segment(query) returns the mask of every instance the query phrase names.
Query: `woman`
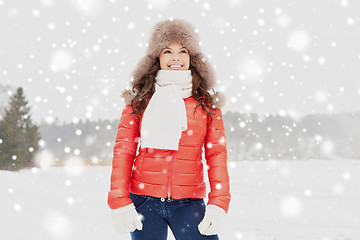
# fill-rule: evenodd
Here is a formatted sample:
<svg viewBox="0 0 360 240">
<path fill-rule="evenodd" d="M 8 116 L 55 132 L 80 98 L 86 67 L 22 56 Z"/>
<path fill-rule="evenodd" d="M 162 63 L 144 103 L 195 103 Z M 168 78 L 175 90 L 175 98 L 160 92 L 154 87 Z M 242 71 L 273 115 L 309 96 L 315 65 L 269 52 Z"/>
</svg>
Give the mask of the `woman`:
<svg viewBox="0 0 360 240">
<path fill-rule="evenodd" d="M 119 123 L 114 150 L 111 179 L 111 189 L 108 196 L 108 203 L 112 211 L 114 227 L 119 232 L 131 232 L 132 239 L 162 240 L 167 238 L 168 225 L 177 239 L 216 239 L 229 206 L 230 199 L 226 144 L 221 109 L 223 96 L 219 92 L 211 96 L 208 92 L 216 82 L 211 66 L 200 51 L 199 41 L 192 25 L 181 19 L 162 21 L 155 25 L 145 57 L 138 64 L 133 74 L 132 90 L 126 90 L 122 93 L 126 103 Z M 205 207 L 206 188 L 203 175 L 202 152 L 204 146 L 210 186 L 207 205 Z M 136 153 L 139 141 L 141 145 Z"/>
</svg>

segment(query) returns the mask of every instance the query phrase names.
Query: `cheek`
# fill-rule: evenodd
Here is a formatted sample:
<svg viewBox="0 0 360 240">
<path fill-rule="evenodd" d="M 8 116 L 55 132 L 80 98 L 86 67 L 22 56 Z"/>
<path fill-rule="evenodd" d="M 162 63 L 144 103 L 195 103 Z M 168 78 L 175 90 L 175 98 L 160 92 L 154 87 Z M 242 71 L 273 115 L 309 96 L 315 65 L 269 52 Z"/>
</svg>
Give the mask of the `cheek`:
<svg viewBox="0 0 360 240">
<path fill-rule="evenodd" d="M 159 56 L 160 66 L 162 66 L 166 65 L 167 61 L 166 57 L 162 56 L 160 58 Z"/>
<path fill-rule="evenodd" d="M 190 64 L 190 57 L 188 56 L 184 62 L 185 62 L 187 67 L 189 68 Z"/>
</svg>

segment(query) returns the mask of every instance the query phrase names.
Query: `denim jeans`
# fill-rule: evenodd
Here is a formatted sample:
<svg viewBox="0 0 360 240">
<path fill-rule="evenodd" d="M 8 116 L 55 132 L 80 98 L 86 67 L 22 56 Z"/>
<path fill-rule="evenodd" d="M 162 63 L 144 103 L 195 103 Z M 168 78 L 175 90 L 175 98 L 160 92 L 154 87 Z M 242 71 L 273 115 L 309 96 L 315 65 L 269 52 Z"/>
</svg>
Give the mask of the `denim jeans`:
<svg viewBox="0 0 360 240">
<path fill-rule="evenodd" d="M 142 215 L 143 228 L 141 231 L 137 230 L 131 233 L 132 240 L 166 240 L 168 232 L 168 225 L 177 240 L 217 240 L 219 239 L 217 235 L 213 235 L 209 236 L 201 235 L 198 229 L 198 225 L 204 217 L 205 209 L 205 204 L 203 199 L 194 199 L 190 198 L 180 199 L 173 199 L 169 202 L 164 198 L 158 198 L 147 196 L 137 195 L 130 192 L 130 197 L 133 202 L 138 213 Z"/>
</svg>

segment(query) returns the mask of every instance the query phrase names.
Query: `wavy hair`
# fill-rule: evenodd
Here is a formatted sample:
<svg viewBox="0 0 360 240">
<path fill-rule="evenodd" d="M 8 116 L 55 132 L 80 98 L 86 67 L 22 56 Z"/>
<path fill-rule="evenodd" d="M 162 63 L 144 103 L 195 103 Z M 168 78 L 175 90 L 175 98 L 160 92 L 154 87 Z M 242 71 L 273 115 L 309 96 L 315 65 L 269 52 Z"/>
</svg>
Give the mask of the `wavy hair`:
<svg viewBox="0 0 360 240">
<path fill-rule="evenodd" d="M 160 62 L 158 57 L 155 62 L 146 75 L 139 81 L 133 86 L 132 91 L 137 94 L 135 96 L 131 101 L 131 105 L 133 112 L 131 113 L 137 116 L 141 116 L 141 114 L 145 109 L 148 103 L 150 97 L 155 91 L 155 78 L 158 70 L 160 70 Z M 209 115 L 212 121 L 212 115 L 214 115 L 214 109 L 213 100 L 209 92 L 205 89 L 206 83 L 205 79 L 202 79 L 196 69 L 192 65 L 188 68 L 191 70 L 192 78 L 192 96 L 196 99 L 198 103 L 194 111 L 194 114 L 199 105 Z"/>
</svg>

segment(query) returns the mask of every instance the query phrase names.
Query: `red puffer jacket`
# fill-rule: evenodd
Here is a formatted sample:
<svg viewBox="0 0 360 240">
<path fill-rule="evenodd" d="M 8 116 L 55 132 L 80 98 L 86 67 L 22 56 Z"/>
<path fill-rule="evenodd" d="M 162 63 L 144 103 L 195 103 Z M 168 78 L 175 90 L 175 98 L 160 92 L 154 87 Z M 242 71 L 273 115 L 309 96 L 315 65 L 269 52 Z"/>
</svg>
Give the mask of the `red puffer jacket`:
<svg viewBox="0 0 360 240">
<path fill-rule="evenodd" d="M 209 204 L 217 205 L 227 212 L 230 200 L 229 178 L 227 168 L 227 156 L 226 143 L 221 109 L 215 109 L 215 115 L 210 123 L 210 116 L 199 106 L 194 113 L 197 102 L 192 96 L 184 99 L 187 117 L 187 130 L 183 131 L 180 139 L 178 151 L 157 149 L 140 148 L 136 156 L 137 146 L 139 141 L 141 125 L 141 118 L 131 115 L 132 109 L 130 105 L 126 105 L 122 113 L 117 133 L 112 166 L 111 183 L 111 188 L 108 195 L 108 203 L 111 209 L 115 209 L 130 204 L 129 191 L 136 194 L 164 198 L 204 198 L 206 194 L 206 187 L 204 182 L 202 158 L 202 149 L 204 145 L 206 163 L 208 167 L 208 173 L 210 185 Z"/>
</svg>

